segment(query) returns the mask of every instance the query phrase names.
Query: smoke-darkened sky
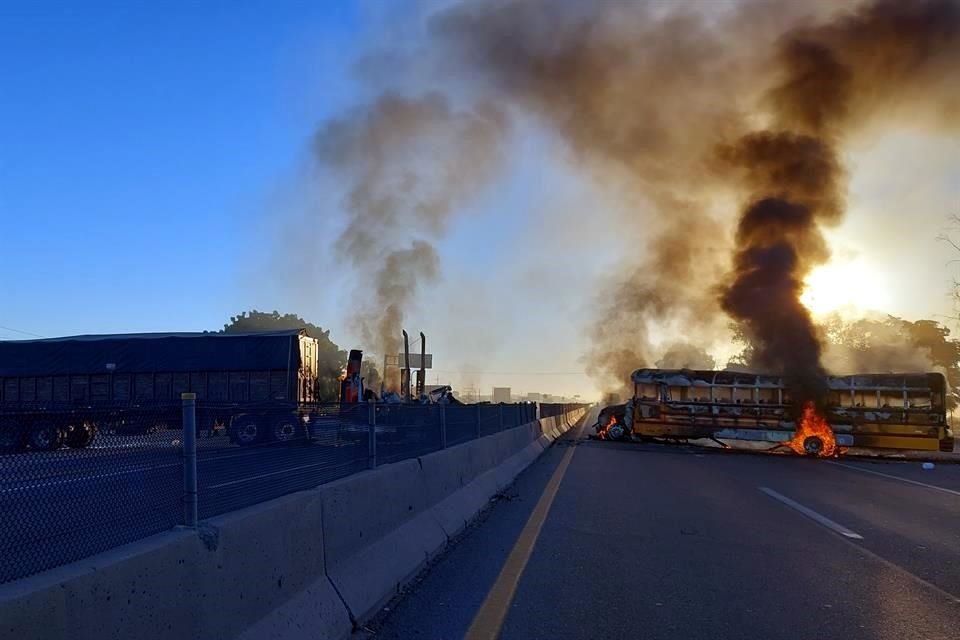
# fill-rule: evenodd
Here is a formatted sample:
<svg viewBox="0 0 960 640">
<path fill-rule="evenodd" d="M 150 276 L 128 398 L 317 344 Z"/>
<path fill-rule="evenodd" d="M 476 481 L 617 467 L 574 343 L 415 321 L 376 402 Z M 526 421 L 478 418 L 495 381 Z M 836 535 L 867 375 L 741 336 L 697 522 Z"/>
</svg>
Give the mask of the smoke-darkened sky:
<svg viewBox="0 0 960 640">
<path fill-rule="evenodd" d="M 296 312 L 326 327 L 345 348 L 376 340 L 377 309 L 391 306 L 377 280 L 382 265 L 408 259 L 417 280 L 388 278 L 388 294 L 403 286 L 404 327 L 428 334 L 441 382 L 559 393 L 595 393 L 600 382 L 583 374 L 597 322 L 618 282 L 661 262 L 690 261 L 675 284 L 678 298 L 714 286 L 729 258 L 698 242 L 693 253 L 658 255 L 650 240 L 664 231 L 664 203 L 676 204 L 669 231 L 733 237 L 739 212 L 736 194 L 719 184 L 706 221 L 687 208 L 713 184 L 700 179 L 682 191 L 682 172 L 699 172 L 699 155 L 689 153 L 706 126 L 768 118 L 716 104 L 747 93 L 761 95 L 776 82 L 738 76 L 750 63 L 739 47 L 707 68 L 699 60 L 717 45 L 752 35 L 766 43 L 796 19 L 795 12 L 747 11 L 719 32 L 711 31 L 733 3 L 674 3 L 684 14 L 668 24 L 691 40 L 638 47 L 630 37 L 662 33 L 662 3 L 644 17 L 630 10 L 631 28 L 610 30 L 611 19 L 630 3 L 608 2 L 611 11 L 504 20 L 514 30 L 529 20 L 556 33 L 531 33 L 528 43 L 575 41 L 582 20 L 640 61 L 610 58 L 602 36 L 584 40 L 590 46 L 533 85 L 515 86 L 530 70 L 511 66 L 524 51 L 499 50 L 505 59 L 478 60 L 483 43 L 460 34 L 465 14 L 419 4 L 415 11 L 381 6 L 285 10 L 182 13 L 95 7 L 77 13 L 33 4 L 0 8 L 0 68 L 5 98 L 0 104 L 0 213 L 4 232 L 0 257 L 0 337 L 101 332 L 217 328 L 232 314 L 250 307 Z M 815 311 L 851 304 L 913 319 L 949 313 L 950 251 L 935 238 L 960 207 L 960 143 L 955 131 L 925 126 L 930 117 L 883 96 L 891 106 L 881 125 L 861 127 L 836 149 L 844 168 L 845 217 L 825 234 L 832 258 L 814 277 Z M 403 163 L 390 167 L 389 195 L 415 207 L 413 217 L 371 222 L 369 205 L 351 232 L 350 175 L 316 149 L 325 132 L 350 145 L 350 118 L 370 110 L 384 92 L 411 100 L 432 94 L 430 126 L 445 118 L 467 132 L 468 145 L 440 135 L 437 152 L 457 161 L 431 166 L 431 145 L 402 143 Z M 682 309 L 662 317 L 643 338 L 660 350 L 686 336 Z M 671 76 L 640 55 L 670 50 L 681 69 L 709 74 Z M 370 240 L 382 262 L 335 250 L 337 239 Z M 696 338 L 723 361 L 730 350 L 709 322 Z M 363 156 L 363 194 L 378 196 L 369 172 L 382 171 L 381 158 Z M 680 109 L 664 109 L 671 91 L 695 101 Z M 567 81 L 585 92 L 575 101 L 561 93 Z M 618 128 L 643 116 L 650 128 Z M 929 92 L 943 91 L 936 78 L 926 78 Z M 636 143 L 660 155 L 635 153 Z M 599 69 L 610 77 L 579 75 Z"/>
</svg>

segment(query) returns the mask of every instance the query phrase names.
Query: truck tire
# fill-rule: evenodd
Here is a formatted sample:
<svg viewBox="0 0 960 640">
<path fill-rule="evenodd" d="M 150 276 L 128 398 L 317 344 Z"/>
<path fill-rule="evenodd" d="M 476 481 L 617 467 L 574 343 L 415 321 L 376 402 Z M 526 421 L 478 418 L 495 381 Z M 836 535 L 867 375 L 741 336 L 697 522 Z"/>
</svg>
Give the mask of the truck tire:
<svg viewBox="0 0 960 640">
<path fill-rule="evenodd" d="M 291 442 L 297 439 L 301 430 L 300 420 L 296 414 L 276 416 L 272 421 L 271 426 L 271 436 L 273 441 L 280 442 Z"/>
<path fill-rule="evenodd" d="M 64 437 L 64 431 L 57 424 L 45 423 L 32 428 L 28 437 L 28 443 L 31 449 L 35 451 L 54 451 L 58 449 L 63 445 Z"/>
<path fill-rule="evenodd" d="M 21 430 L 17 425 L 8 422 L 0 424 L 0 453 L 15 453 L 24 451 L 26 448 L 26 440 Z"/>
<path fill-rule="evenodd" d="M 75 449 L 80 449 L 88 447 L 94 440 L 97 430 L 96 424 L 89 422 L 84 422 L 77 425 L 73 425 L 68 431 L 65 438 L 65 443 L 67 447 Z"/>
<path fill-rule="evenodd" d="M 249 414 L 251 415 L 244 415 L 234 418 L 231 427 L 230 440 L 242 446 L 247 446 L 259 443 L 263 440 L 266 430 L 266 421 L 264 416 Z"/>
</svg>

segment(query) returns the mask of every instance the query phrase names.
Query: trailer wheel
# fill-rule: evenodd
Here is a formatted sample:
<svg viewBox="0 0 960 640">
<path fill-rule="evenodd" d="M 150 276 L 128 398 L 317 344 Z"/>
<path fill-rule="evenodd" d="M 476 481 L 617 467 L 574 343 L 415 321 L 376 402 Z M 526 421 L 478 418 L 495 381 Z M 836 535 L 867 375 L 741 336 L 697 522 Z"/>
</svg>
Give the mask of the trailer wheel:
<svg viewBox="0 0 960 640">
<path fill-rule="evenodd" d="M 65 443 L 69 448 L 80 449 L 88 447 L 94 440 L 97 430 L 96 424 L 88 422 L 83 422 L 78 425 L 73 425 L 69 430 L 65 439 Z"/>
<path fill-rule="evenodd" d="M 297 438 L 299 427 L 298 420 L 296 415 L 285 415 L 274 418 L 271 433 L 273 440 L 280 442 L 291 442 Z"/>
<path fill-rule="evenodd" d="M 32 429 L 28 438 L 28 442 L 31 449 L 38 451 L 54 451 L 58 449 L 62 446 L 64 438 L 64 432 L 57 425 L 51 424 L 43 424 Z"/>
<path fill-rule="evenodd" d="M 14 453 L 26 450 L 26 440 L 23 434 L 16 424 L 0 424 L 0 453 Z"/>
<path fill-rule="evenodd" d="M 263 416 L 249 415 L 245 415 L 234 419 L 231 434 L 231 439 L 238 444 L 242 446 L 246 446 L 254 444 L 262 440 L 265 431 L 264 426 L 265 422 Z"/>
</svg>

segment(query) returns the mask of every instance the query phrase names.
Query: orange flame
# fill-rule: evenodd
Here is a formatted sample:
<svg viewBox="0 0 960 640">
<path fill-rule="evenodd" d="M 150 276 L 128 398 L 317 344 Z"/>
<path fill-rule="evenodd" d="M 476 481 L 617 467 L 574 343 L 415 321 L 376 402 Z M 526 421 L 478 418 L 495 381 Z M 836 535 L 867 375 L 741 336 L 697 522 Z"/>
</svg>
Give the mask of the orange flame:
<svg viewBox="0 0 960 640">
<path fill-rule="evenodd" d="M 617 424 L 617 420 L 615 415 L 611 415 L 609 421 L 597 434 L 599 439 L 603 440 L 607 439 L 607 434 L 609 430 L 613 425 Z"/>
<path fill-rule="evenodd" d="M 804 404 L 803 413 L 794 436 L 787 444 L 793 451 L 801 455 L 808 455 L 822 457 L 833 457 L 837 452 L 837 444 L 833 431 L 825 418 L 818 413 L 812 401 L 808 401 Z"/>
</svg>

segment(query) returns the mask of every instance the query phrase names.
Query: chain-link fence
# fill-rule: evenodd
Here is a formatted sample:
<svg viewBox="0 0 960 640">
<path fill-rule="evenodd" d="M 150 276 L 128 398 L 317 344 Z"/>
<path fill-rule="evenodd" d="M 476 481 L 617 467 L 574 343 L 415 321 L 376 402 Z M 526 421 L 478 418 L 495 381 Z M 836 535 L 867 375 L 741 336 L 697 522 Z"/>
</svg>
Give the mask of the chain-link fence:
<svg viewBox="0 0 960 640">
<path fill-rule="evenodd" d="M 322 484 L 379 465 L 419 456 L 537 420 L 537 406 L 533 403 L 460 405 L 367 403 L 309 405 L 189 402 L 100 409 L 49 406 L 1 411 L 0 421 L 0 583 L 60 565 L 166 530 Z M 552 416 L 554 405 L 543 405 Z"/>
<path fill-rule="evenodd" d="M 539 417 L 544 418 L 559 416 L 587 405 L 581 404 L 546 403 L 541 403 L 539 406 Z"/>
<path fill-rule="evenodd" d="M 198 510 L 200 519 L 206 518 L 309 488 L 369 468 L 368 406 L 327 404 L 301 405 L 295 408 L 266 404 L 237 405 L 198 403 L 196 411 L 197 443 Z"/>
<path fill-rule="evenodd" d="M 182 440 L 180 403 L 104 410 L 52 406 L 3 411 L 0 415 L 0 582 L 8 581 L 112 548 L 173 527 L 182 521 Z"/>
</svg>

